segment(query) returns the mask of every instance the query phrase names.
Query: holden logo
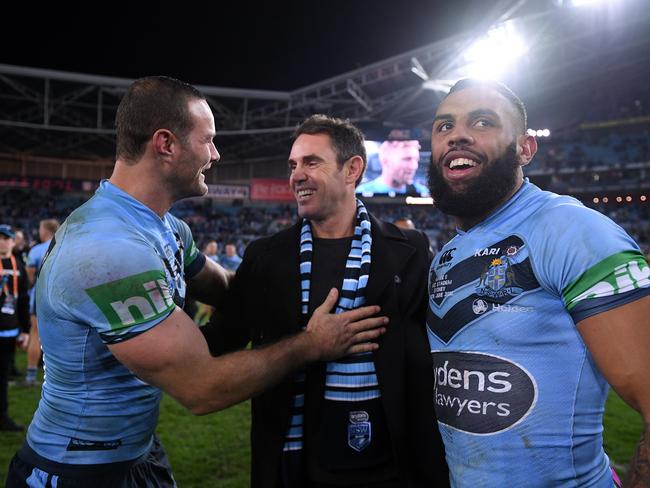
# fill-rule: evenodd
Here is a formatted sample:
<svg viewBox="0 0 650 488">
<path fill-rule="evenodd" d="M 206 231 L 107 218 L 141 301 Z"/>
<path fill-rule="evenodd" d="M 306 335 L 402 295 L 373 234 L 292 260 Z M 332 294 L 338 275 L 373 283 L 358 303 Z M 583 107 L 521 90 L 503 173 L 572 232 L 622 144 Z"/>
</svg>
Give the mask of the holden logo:
<svg viewBox="0 0 650 488">
<path fill-rule="evenodd" d="M 432 351 L 434 370 L 434 400 L 437 418 L 440 423 L 470 434 L 488 435 L 506 431 L 525 419 L 532 410 L 537 400 L 537 386 L 533 377 L 521 366 L 504 358 L 477 352 L 454 352 Z"/>
<path fill-rule="evenodd" d="M 488 309 L 488 303 L 484 300 L 479 298 L 473 301 L 472 308 L 473 312 L 477 315 L 481 315 L 487 311 Z"/>
</svg>

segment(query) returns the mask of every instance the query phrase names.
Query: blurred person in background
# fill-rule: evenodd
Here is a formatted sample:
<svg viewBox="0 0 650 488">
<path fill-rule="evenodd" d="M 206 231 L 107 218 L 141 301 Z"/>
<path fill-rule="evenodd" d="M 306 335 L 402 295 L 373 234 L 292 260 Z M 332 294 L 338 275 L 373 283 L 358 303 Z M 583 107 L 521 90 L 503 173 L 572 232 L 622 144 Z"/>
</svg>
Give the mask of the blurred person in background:
<svg viewBox="0 0 650 488">
<path fill-rule="evenodd" d="M 420 157 L 420 143 L 416 140 L 387 140 L 380 145 L 378 155 L 382 171 L 380 175 L 373 180 L 359 185 L 356 191 L 360 193 L 387 194 L 385 193 L 406 194 L 428 196 L 429 192 L 426 186 L 415 181 L 415 176 L 418 168 Z"/>
<path fill-rule="evenodd" d="M 24 426 L 15 423 L 8 413 L 8 389 L 9 375 L 14 355 L 14 351 L 17 341 L 23 348 L 27 347 L 29 326 L 29 297 L 28 292 L 29 286 L 23 263 L 13 255 L 13 249 L 15 242 L 15 233 L 9 225 L 0 224 L 0 431 L 24 431 Z"/>
<path fill-rule="evenodd" d="M 40 244 L 33 246 L 28 255 L 26 269 L 30 285 L 30 338 L 27 350 L 27 368 L 23 385 L 29 387 L 38 384 L 36 377 L 39 363 L 41 356 L 41 350 L 40 339 L 38 331 L 37 316 L 35 305 L 34 287 L 37 275 L 46 253 L 53 237 L 59 227 L 59 222 L 55 219 L 45 219 L 40 221 L 39 226 L 39 234 Z"/>
<path fill-rule="evenodd" d="M 211 239 L 206 242 L 203 249 L 203 253 L 209 258 L 218 263 L 220 262 L 218 244 L 216 240 Z"/>
<path fill-rule="evenodd" d="M 220 262 L 225 269 L 232 271 L 236 271 L 243 259 L 237 254 L 237 249 L 235 243 L 229 243 L 225 245 L 225 255 L 220 258 Z"/>
<path fill-rule="evenodd" d="M 24 232 L 19 229 L 15 229 L 15 236 L 14 241 L 15 243 L 13 252 L 14 256 L 26 265 L 27 261 L 27 255 L 29 251 L 29 245 L 25 238 Z"/>
<path fill-rule="evenodd" d="M 29 249 L 28 243 L 25 238 L 24 232 L 20 229 L 15 228 L 14 233 L 15 234 L 14 241 L 13 256 L 25 266 L 27 262 L 27 256 Z M 15 363 L 15 347 L 12 351 L 12 356 L 9 376 L 13 379 L 20 378 L 24 375 L 17 367 Z"/>
</svg>

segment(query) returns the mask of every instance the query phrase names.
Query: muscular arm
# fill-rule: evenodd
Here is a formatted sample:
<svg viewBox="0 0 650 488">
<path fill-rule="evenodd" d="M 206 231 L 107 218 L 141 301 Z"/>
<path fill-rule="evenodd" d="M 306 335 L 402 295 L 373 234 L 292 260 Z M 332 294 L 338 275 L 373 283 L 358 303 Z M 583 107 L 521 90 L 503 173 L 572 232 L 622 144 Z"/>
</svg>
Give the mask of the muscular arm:
<svg viewBox="0 0 650 488">
<path fill-rule="evenodd" d="M 640 412 L 643 418 L 644 430 L 629 468 L 624 486 L 628 488 L 650 488 L 650 330 L 650 295 L 633 302 L 583 320 L 578 324 L 578 328 L 585 342 L 603 375 L 620 396 L 633 408 Z"/>
<path fill-rule="evenodd" d="M 222 304 L 230 281 L 234 275 L 234 272 L 225 269 L 213 260 L 208 258 L 200 272 L 188 280 L 188 290 L 194 298 L 203 303 L 215 306 Z"/>
<path fill-rule="evenodd" d="M 334 289 L 324 303 L 314 313 L 305 331 L 264 348 L 240 351 L 217 357 L 212 357 L 200 331 L 185 313 L 177 309 L 164 321 L 146 332 L 126 341 L 108 346 L 116 358 L 143 380 L 157 386 L 168 393 L 195 414 L 203 414 L 223 409 L 257 394 L 274 384 L 291 371 L 313 361 L 330 359 L 352 353 L 371 351 L 378 346 L 371 342 L 385 330 L 379 326 L 386 324 L 386 318 L 380 317 L 366 318 L 378 312 L 377 306 L 366 307 L 336 315 L 328 313 L 335 303 L 338 295 Z"/>
</svg>

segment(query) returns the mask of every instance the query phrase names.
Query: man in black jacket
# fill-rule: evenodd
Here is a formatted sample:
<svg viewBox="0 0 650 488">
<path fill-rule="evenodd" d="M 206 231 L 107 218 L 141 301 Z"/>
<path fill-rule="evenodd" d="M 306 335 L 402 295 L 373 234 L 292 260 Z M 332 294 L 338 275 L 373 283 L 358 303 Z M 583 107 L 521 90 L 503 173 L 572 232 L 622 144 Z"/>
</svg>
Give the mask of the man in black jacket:
<svg viewBox="0 0 650 488">
<path fill-rule="evenodd" d="M 251 484 L 252 488 L 337 487 L 399 488 L 448 486 L 447 466 L 433 411 L 433 375 L 424 327 L 427 298 L 426 290 L 427 270 L 431 258 L 427 236 L 416 230 L 402 230 L 369 214 L 362 202 L 355 198 L 355 188 L 365 171 L 366 157 L 361 131 L 345 121 L 316 114 L 304 121 L 297 130 L 289 159 L 290 185 L 295 196 L 301 220 L 288 229 L 250 244 L 231 287 L 227 306 L 217 312 L 211 324 L 204 330 L 214 355 L 240 348 L 250 341 L 257 348 L 300 330 L 332 286 L 341 290 L 336 312 L 376 303 L 391 320 L 377 350 L 313 366 L 253 399 L 252 412 L 252 467 Z"/>
<path fill-rule="evenodd" d="M 22 345 L 26 346 L 28 341 L 29 319 L 29 310 L 28 281 L 23 262 L 14 256 L 12 251 L 15 243 L 15 233 L 9 225 L 3 224 L 0 227 L 0 431 L 23 431 L 24 427 L 15 423 L 8 415 L 8 382 L 10 370 L 13 363 L 13 351 L 17 341 Z"/>
</svg>

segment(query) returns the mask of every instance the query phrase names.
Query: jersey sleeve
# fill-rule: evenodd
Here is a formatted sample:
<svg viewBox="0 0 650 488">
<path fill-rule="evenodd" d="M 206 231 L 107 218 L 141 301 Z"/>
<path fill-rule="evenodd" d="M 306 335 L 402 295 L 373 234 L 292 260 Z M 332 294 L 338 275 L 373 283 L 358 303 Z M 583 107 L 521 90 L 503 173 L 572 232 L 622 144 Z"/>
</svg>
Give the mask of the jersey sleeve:
<svg viewBox="0 0 650 488">
<path fill-rule="evenodd" d="M 566 308 L 576 323 L 588 317 L 611 309 L 650 294 L 650 268 L 638 246 L 626 232 L 609 218 L 576 202 L 570 201 L 543 211 L 530 243 L 533 249 L 534 265 L 539 275 L 540 281 L 545 287 L 562 298 Z"/>
<path fill-rule="evenodd" d="M 36 245 L 29 251 L 27 259 L 26 266 L 29 267 L 37 268 L 39 264 L 41 258 L 40 245 Z"/>
<path fill-rule="evenodd" d="M 170 291 L 162 259 L 148 243 L 132 236 L 125 236 L 121 238 L 111 237 L 96 241 L 64 247 L 60 250 L 60 259 L 53 255 L 56 267 L 48 267 L 49 275 L 44 286 L 48 287 L 48 303 L 54 309 L 63 306 L 74 322 L 86 324 L 97 330 L 103 342 L 109 344 L 123 341 L 148 330 L 167 318 L 175 307 Z"/>
</svg>

